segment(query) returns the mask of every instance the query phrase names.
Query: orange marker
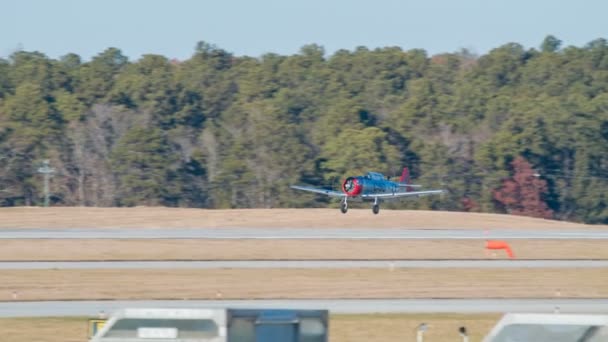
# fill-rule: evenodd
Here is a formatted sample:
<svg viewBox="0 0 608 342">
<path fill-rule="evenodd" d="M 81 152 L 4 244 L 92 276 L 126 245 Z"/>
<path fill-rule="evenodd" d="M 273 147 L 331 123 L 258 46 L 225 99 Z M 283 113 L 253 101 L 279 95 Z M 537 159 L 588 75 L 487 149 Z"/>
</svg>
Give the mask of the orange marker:
<svg viewBox="0 0 608 342">
<path fill-rule="evenodd" d="M 486 247 L 484 248 L 492 250 L 504 249 L 509 257 L 510 258 L 514 258 L 514 254 L 513 254 L 512 250 L 507 242 L 498 240 L 486 240 Z"/>
</svg>

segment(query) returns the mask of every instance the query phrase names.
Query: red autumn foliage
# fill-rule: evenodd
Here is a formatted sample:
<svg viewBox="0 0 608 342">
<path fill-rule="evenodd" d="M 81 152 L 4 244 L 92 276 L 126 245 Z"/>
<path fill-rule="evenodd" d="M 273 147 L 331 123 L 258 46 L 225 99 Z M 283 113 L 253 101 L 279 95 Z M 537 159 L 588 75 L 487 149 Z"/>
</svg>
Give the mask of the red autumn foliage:
<svg viewBox="0 0 608 342">
<path fill-rule="evenodd" d="M 460 203 L 461 203 L 462 210 L 466 212 L 477 211 L 478 207 L 478 205 L 474 200 L 467 196 L 466 196 L 462 198 L 461 199 Z"/>
<path fill-rule="evenodd" d="M 552 218 L 553 212 L 547 205 L 541 196 L 548 191 L 546 181 L 535 176 L 535 172 L 530 164 L 522 157 L 517 157 L 511 164 L 513 168 L 513 177 L 502 181 L 502 187 L 493 192 L 494 199 L 503 205 L 510 214 L 542 218 Z"/>
</svg>

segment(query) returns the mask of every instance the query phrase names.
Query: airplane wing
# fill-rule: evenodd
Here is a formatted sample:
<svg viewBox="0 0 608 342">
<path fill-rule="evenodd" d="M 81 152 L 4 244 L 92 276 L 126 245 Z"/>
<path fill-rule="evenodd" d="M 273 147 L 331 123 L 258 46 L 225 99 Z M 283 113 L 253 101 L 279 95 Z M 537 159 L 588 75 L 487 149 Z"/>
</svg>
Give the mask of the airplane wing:
<svg viewBox="0 0 608 342">
<path fill-rule="evenodd" d="M 332 190 L 317 188 L 304 186 L 292 185 L 293 186 L 289 186 L 293 189 L 302 190 L 316 193 L 321 194 L 327 195 L 331 197 L 345 197 L 345 194 L 342 192 Z"/>
<path fill-rule="evenodd" d="M 361 195 L 362 198 L 367 199 L 372 199 L 376 198 L 381 199 L 391 199 L 396 198 L 413 197 L 417 197 L 437 194 L 441 194 L 447 191 L 443 190 L 426 190 L 424 191 L 418 191 L 386 193 L 371 194 L 367 194 Z"/>
</svg>

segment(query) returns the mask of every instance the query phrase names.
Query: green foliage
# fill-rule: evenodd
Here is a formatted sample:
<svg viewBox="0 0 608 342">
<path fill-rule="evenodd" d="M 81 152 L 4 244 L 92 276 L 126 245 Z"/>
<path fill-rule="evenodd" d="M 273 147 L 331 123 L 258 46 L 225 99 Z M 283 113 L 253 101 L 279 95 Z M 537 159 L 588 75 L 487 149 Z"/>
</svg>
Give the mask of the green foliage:
<svg viewBox="0 0 608 342">
<path fill-rule="evenodd" d="M 113 87 L 109 95 L 111 101 L 129 107 L 148 107 L 152 110 L 161 113 L 171 113 L 174 109 L 167 105 L 173 97 L 172 91 L 172 76 L 171 67 L 168 61 L 165 57 L 154 55 L 144 55 L 137 63 L 128 65 L 125 67 L 124 71 L 119 74 Z"/>
<path fill-rule="evenodd" d="M 198 42 L 191 58 L 180 62 L 151 54 L 130 63 L 118 48 L 108 48 L 88 62 L 71 53 L 55 61 L 38 52 L 18 52 L 0 62 L 0 205 L 36 205 L 40 199 L 39 179 L 34 169 L 41 160 L 49 157 L 58 171 L 53 180 L 53 199 L 60 205 L 159 205 L 225 208 L 232 207 L 274 207 L 327 205 L 328 199 L 294 192 L 287 186 L 298 182 L 334 188 L 342 177 L 374 170 L 395 176 L 405 164 L 410 167 L 416 183 L 450 190 L 446 195 L 391 205 L 395 207 L 501 212 L 512 209 L 493 196 L 517 175 L 511 164 L 523 157 L 529 164 L 528 173 L 535 172 L 546 184 L 534 205 L 552 212 L 555 218 L 608 224 L 608 153 L 608 42 L 602 37 L 581 47 L 567 46 L 549 34 L 535 50 L 511 42 L 478 57 L 465 50 L 428 57 L 424 50 L 403 50 L 399 47 L 342 49 L 329 56 L 320 45 L 304 45 L 297 54 L 285 56 L 269 53 L 258 58 L 237 56 L 206 42 Z"/>
<path fill-rule="evenodd" d="M 166 186 L 171 172 L 175 165 L 176 159 L 170 152 L 167 142 L 159 129 L 133 128 L 126 133 L 118 142 L 110 157 L 112 166 L 118 182 L 118 191 L 116 199 L 118 205 L 134 206 L 139 204 L 152 205 L 162 204 Z"/>
<path fill-rule="evenodd" d="M 555 52 L 560 48 L 562 41 L 551 35 L 548 35 L 543 41 L 541 45 L 541 51 L 544 52 Z"/>
<path fill-rule="evenodd" d="M 9 70 L 9 76 L 10 82 L 14 88 L 25 83 L 35 84 L 44 94 L 48 94 L 54 87 L 52 75 L 52 63 L 46 56 L 38 52 L 27 52 L 21 51 L 11 55 L 11 67 Z"/>
<path fill-rule="evenodd" d="M 321 153 L 321 157 L 327 161 L 322 165 L 328 172 L 324 175 L 328 181 L 335 177 L 344 177 L 350 174 L 362 174 L 370 170 L 370 165 L 373 165 L 374 170 L 388 174 L 392 173 L 394 164 L 401 158 L 398 150 L 387 142 L 387 134 L 376 127 L 369 127 L 360 130 L 352 129 L 346 129 L 329 141 Z"/>
<path fill-rule="evenodd" d="M 89 62 L 81 66 L 79 70 L 79 78 L 78 87 L 74 90 L 83 101 L 91 105 L 97 101 L 104 99 L 113 86 L 116 75 L 127 65 L 128 60 L 119 49 L 113 48 L 109 48 L 95 57 Z"/>
<path fill-rule="evenodd" d="M 11 89 L 11 83 L 9 77 L 10 68 L 10 64 L 5 60 L 1 58 L 0 59 L 0 100 L 6 96 L 9 92 Z"/>
<path fill-rule="evenodd" d="M 26 82 L 18 86 L 14 95 L 6 99 L 3 110 L 7 115 L 8 120 L 7 125 L 18 131 L 18 135 L 23 139 L 31 139 L 35 141 L 40 141 L 43 137 L 53 135 L 59 127 L 61 123 L 61 118 L 53 109 L 48 101 L 43 90 L 35 83 Z"/>
<path fill-rule="evenodd" d="M 61 117 L 65 120 L 70 121 L 79 120 L 83 118 L 87 109 L 85 104 L 80 101 L 77 96 L 64 90 L 60 90 L 54 94 L 55 102 L 54 106 Z"/>
</svg>

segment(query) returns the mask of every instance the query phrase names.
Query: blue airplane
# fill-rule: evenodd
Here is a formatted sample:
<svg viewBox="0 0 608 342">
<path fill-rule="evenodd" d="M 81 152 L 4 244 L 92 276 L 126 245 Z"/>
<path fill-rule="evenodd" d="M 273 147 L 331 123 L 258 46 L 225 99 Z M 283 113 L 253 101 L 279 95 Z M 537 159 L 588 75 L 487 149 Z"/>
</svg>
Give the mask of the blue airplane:
<svg viewBox="0 0 608 342">
<path fill-rule="evenodd" d="M 411 184 L 409 178 L 409 169 L 405 167 L 398 182 L 392 181 L 382 174 L 377 172 L 369 172 L 362 176 L 353 176 L 346 178 L 342 184 L 342 191 L 338 191 L 312 187 L 295 185 L 289 186 L 294 189 L 307 191 L 342 199 L 340 209 L 342 213 L 348 212 L 348 199 L 359 199 L 365 201 L 373 201 L 372 210 L 374 214 L 378 214 L 380 209 L 380 202 L 383 201 L 407 197 L 417 197 L 444 193 L 446 190 L 434 190 L 414 191 L 414 189 L 420 188 L 420 185 Z"/>
</svg>

